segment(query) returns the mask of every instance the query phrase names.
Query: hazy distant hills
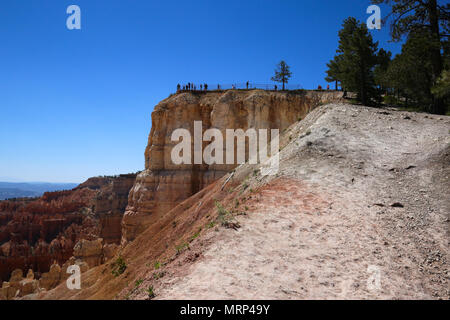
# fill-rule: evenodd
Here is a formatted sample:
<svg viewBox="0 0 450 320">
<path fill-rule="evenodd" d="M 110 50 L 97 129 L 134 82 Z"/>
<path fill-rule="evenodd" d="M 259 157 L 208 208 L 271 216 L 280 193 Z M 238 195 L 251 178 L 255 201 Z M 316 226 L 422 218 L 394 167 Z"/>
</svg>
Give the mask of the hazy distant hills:
<svg viewBox="0 0 450 320">
<path fill-rule="evenodd" d="M 68 190 L 72 189 L 79 184 L 73 183 L 50 183 L 40 182 L 36 183 L 32 182 L 21 183 L 11 182 L 0 182 L 0 200 L 11 198 L 30 197 L 36 197 L 40 196 L 45 192 L 63 190 Z"/>
</svg>

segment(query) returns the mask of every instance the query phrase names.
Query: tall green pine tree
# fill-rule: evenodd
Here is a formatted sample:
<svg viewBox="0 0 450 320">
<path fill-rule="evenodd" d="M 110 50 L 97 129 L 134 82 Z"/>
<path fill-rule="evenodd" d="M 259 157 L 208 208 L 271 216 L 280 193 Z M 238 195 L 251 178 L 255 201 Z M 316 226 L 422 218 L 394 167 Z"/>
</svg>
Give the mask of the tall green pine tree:
<svg viewBox="0 0 450 320">
<path fill-rule="evenodd" d="M 372 37 L 368 31 L 366 24 L 361 23 L 351 16 L 345 20 L 339 33 L 339 44 L 335 58 L 328 64 L 327 81 L 339 81 L 345 90 L 352 91 L 357 93 L 357 99 L 365 105 L 369 105 L 379 100 L 378 97 L 379 94 L 375 87 L 374 76 L 374 68 L 379 62 L 378 53 L 378 42 L 374 42 Z"/>
<path fill-rule="evenodd" d="M 418 37 L 418 34 L 426 34 L 427 41 L 422 43 L 428 47 L 418 50 L 428 49 L 427 58 L 431 73 L 431 81 L 429 89 L 422 91 L 426 94 L 417 101 L 428 100 L 430 92 L 432 100 L 430 106 L 426 105 L 421 107 L 435 113 L 440 114 L 444 114 L 449 107 L 449 99 L 446 100 L 442 95 L 432 93 L 437 92 L 433 87 L 437 85 L 442 85 L 443 72 L 450 69 L 446 62 L 449 55 L 448 48 L 450 25 L 450 3 L 443 4 L 449 0 L 372 0 L 373 3 L 378 4 L 384 3 L 391 6 L 391 13 L 386 16 L 385 22 L 390 19 L 391 21 L 391 36 L 394 41 L 400 41 L 405 35 L 409 39 Z M 416 62 L 412 62 L 408 69 L 412 70 L 419 64 Z"/>
</svg>

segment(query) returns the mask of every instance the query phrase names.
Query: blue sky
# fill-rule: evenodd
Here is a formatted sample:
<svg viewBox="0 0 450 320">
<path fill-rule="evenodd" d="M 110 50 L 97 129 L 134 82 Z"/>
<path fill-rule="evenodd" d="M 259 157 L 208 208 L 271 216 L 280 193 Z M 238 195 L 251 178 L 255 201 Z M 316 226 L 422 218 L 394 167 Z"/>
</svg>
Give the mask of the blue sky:
<svg viewBox="0 0 450 320">
<path fill-rule="evenodd" d="M 81 182 L 91 176 L 133 172 L 144 169 L 144 151 L 151 125 L 151 112 L 157 103 L 175 91 L 177 83 L 193 82 L 224 83 L 242 83 L 248 80 L 259 83 L 269 83 L 276 63 L 283 59 L 290 65 L 293 73 L 292 84 L 299 84 L 308 89 L 326 85 L 324 79 L 327 62 L 334 56 L 338 41 L 337 34 L 344 19 L 351 16 L 366 22 L 369 0 L 343 0 L 339 1 L 297 0 L 158 1 L 144 0 L 1 0 L 0 6 L 0 180 L 16 181 Z M 66 29 L 67 7 L 76 3 L 81 9 L 81 30 Z M 389 43 L 388 26 L 371 32 L 382 47 L 398 53 L 400 44 Z M 388 8 L 382 7 L 382 15 L 388 14 Z"/>
</svg>

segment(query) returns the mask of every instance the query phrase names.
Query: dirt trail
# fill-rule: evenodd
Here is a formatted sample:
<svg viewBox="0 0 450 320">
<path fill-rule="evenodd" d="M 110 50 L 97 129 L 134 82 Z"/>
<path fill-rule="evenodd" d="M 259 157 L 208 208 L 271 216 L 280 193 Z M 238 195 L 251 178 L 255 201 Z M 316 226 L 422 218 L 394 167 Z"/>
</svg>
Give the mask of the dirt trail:
<svg viewBox="0 0 450 320">
<path fill-rule="evenodd" d="M 189 251 L 165 266 L 166 275 L 154 283 L 157 299 L 348 299 L 361 298 L 394 299 L 416 298 L 421 299 L 449 298 L 449 272 L 450 152 L 450 117 L 403 112 L 339 104 L 320 107 L 312 112 L 302 121 L 293 125 L 283 134 L 280 171 L 274 178 L 250 174 L 247 181 L 249 187 L 240 197 L 246 198 L 240 202 L 238 209 L 247 213 L 236 218 L 242 226 L 237 230 L 216 228 L 194 241 Z M 185 256 L 197 251 L 199 258 L 191 262 Z M 144 299 L 145 294 L 137 293 L 129 298 Z M 235 173 L 250 171 L 242 166 Z M 372 281 L 379 275 L 380 282 Z"/>
</svg>

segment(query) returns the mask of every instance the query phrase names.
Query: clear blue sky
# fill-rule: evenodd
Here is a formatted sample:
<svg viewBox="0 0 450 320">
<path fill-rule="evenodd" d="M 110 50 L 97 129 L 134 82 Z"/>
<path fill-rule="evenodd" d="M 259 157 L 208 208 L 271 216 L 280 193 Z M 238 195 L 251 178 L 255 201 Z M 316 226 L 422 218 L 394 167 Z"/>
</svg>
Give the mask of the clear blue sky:
<svg viewBox="0 0 450 320">
<path fill-rule="evenodd" d="M 230 83 L 250 81 L 269 84 L 276 63 L 283 58 L 290 65 L 293 72 L 292 84 L 299 84 L 308 89 L 326 85 L 324 79 L 327 62 L 334 56 L 338 41 L 337 34 L 344 19 L 351 16 L 366 22 L 369 0 L 292 0 L 162 1 L 140 0 L 0 0 L 0 180 L 67 182 L 80 182 L 91 176 L 133 172 L 144 168 L 144 152 L 151 123 L 151 113 L 155 105 L 175 90 L 177 83 L 189 82 Z M 82 30 L 68 30 L 66 26 L 66 8 L 74 3 L 81 8 Z M 389 43 L 388 28 L 384 27 L 381 31 L 370 31 L 382 47 L 397 53 L 400 45 Z M 387 14 L 387 9 L 382 7 L 382 15 Z"/>
</svg>

